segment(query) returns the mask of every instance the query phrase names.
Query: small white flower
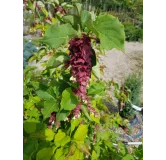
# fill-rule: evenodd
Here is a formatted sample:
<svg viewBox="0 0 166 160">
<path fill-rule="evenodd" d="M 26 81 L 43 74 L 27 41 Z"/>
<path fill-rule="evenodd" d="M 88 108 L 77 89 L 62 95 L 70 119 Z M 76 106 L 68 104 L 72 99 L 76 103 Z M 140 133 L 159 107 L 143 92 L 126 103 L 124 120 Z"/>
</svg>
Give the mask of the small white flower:
<svg viewBox="0 0 166 160">
<path fill-rule="evenodd" d="M 82 113 L 78 114 L 78 118 L 82 115 L 80 114 Z"/>
<path fill-rule="evenodd" d="M 67 116 L 64 120 L 64 121 L 68 121 L 69 120 Z"/>
<path fill-rule="evenodd" d="M 56 123 L 53 121 L 52 121 L 51 125 L 52 123 L 52 125 Z"/>
<path fill-rule="evenodd" d="M 90 157 L 88 156 L 90 155 L 86 155 L 86 158 Z"/>
<path fill-rule="evenodd" d="M 88 102 L 87 100 L 83 100 L 83 101 L 86 105 Z"/>
<path fill-rule="evenodd" d="M 76 119 L 75 116 L 71 119 L 75 120 Z"/>
<path fill-rule="evenodd" d="M 76 82 L 76 78 L 72 76 L 70 77 L 70 81 Z"/>
</svg>

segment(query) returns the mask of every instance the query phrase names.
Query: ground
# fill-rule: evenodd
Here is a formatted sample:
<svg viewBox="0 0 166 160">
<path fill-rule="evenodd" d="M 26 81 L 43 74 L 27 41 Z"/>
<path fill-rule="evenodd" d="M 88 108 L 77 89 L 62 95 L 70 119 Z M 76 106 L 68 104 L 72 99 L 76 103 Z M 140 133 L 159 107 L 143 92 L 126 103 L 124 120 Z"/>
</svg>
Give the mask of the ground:
<svg viewBox="0 0 166 160">
<path fill-rule="evenodd" d="M 123 53 L 120 51 L 114 49 L 110 51 L 106 51 L 106 55 L 104 56 L 100 55 L 100 63 L 105 65 L 106 67 L 104 71 L 105 74 L 104 75 L 103 79 L 107 80 L 111 80 L 112 78 L 118 82 L 120 83 L 123 82 L 124 78 L 131 73 L 137 71 L 142 71 L 143 67 L 143 44 L 138 42 L 126 42 L 125 45 L 125 53 Z"/>
<path fill-rule="evenodd" d="M 104 64 L 106 68 L 104 70 L 104 75 L 102 78 L 105 80 L 111 80 L 113 79 L 120 84 L 122 84 L 124 81 L 125 77 L 132 73 L 136 73 L 140 72 L 143 73 L 143 43 L 137 42 L 125 42 L 125 53 L 122 52 L 114 49 L 110 51 L 106 51 L 106 55 L 104 56 L 100 55 L 100 60 L 99 58 L 100 64 Z M 141 96 L 141 102 L 143 102 L 143 93 Z"/>
</svg>

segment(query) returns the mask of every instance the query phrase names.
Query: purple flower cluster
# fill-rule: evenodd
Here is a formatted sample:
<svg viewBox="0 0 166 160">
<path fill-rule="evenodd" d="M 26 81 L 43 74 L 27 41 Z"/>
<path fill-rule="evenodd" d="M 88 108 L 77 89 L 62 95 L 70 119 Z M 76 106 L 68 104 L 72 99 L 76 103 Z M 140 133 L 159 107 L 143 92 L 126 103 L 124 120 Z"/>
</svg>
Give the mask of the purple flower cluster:
<svg viewBox="0 0 166 160">
<path fill-rule="evenodd" d="M 77 105 L 75 109 L 74 108 L 73 112 L 75 118 L 79 118 L 81 107 L 80 103 L 79 105 Z"/>
<path fill-rule="evenodd" d="M 78 88 L 73 91 L 80 99 L 81 101 L 79 105 L 73 110 L 74 116 L 77 118 L 80 113 L 81 108 L 81 104 L 86 102 L 87 103 L 87 107 L 91 113 L 96 113 L 95 109 L 92 108 L 91 105 L 89 97 L 87 96 L 87 92 L 86 88 L 89 82 L 90 76 L 91 78 L 92 62 L 92 58 L 93 54 L 91 44 L 90 38 L 84 34 L 83 34 L 81 38 L 73 38 L 73 39 L 69 41 L 70 46 L 69 47 L 70 52 L 69 57 L 70 55 L 69 65 L 71 65 L 71 72 L 72 76 L 76 81 L 79 85 Z"/>
<path fill-rule="evenodd" d="M 48 124 L 48 128 L 52 129 L 52 125 L 55 124 L 56 128 L 59 128 L 60 126 L 60 122 L 56 121 L 56 112 L 52 112 L 50 116 L 50 118 Z"/>
<path fill-rule="evenodd" d="M 76 80 L 79 85 L 79 86 L 74 92 L 82 101 L 85 100 L 86 100 L 87 94 L 86 87 L 89 81 L 91 75 L 92 63 L 92 54 L 93 56 L 92 50 L 90 38 L 84 34 L 83 33 L 82 38 L 73 38 L 73 39 L 69 41 L 70 47 L 69 45 L 70 55 L 70 60 L 69 62 L 71 66 L 71 73 L 72 75 Z"/>
</svg>

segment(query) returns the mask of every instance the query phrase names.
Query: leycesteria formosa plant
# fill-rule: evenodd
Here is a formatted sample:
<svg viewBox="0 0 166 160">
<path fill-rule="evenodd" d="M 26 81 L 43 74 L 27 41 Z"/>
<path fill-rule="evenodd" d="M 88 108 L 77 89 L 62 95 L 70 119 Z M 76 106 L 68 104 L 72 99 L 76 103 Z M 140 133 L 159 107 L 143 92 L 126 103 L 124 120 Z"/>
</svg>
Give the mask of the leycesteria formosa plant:
<svg viewBox="0 0 166 160">
<path fill-rule="evenodd" d="M 91 14 L 87 11 L 81 9 L 81 4 L 72 2 L 74 11 L 62 16 L 59 22 L 51 24 L 49 28 L 45 32 L 44 36 L 38 40 L 34 42 L 46 51 L 51 50 L 52 54 L 47 61 L 43 64 L 46 67 L 41 71 L 37 70 L 33 67 L 28 67 L 24 69 L 24 88 L 24 113 L 23 115 L 24 119 L 23 123 L 24 131 L 24 160 L 84 160 L 82 159 L 102 160 L 110 159 L 115 160 L 121 160 L 134 159 L 132 155 L 128 154 L 127 150 L 123 144 L 117 142 L 114 130 L 108 130 L 117 124 L 123 123 L 121 118 L 117 115 L 111 115 L 102 100 L 109 100 L 109 96 L 106 91 L 108 86 L 105 82 L 101 81 L 100 76 L 100 66 L 95 52 L 99 51 L 110 50 L 114 48 L 124 51 L 124 43 L 125 37 L 124 28 L 118 19 L 108 14 L 102 14 L 97 17 L 92 19 Z M 100 45 L 96 44 L 96 39 L 100 40 Z M 118 143 L 117 147 L 113 147 L 113 143 Z M 42 49 L 40 49 L 37 54 L 40 54 Z"/>
</svg>

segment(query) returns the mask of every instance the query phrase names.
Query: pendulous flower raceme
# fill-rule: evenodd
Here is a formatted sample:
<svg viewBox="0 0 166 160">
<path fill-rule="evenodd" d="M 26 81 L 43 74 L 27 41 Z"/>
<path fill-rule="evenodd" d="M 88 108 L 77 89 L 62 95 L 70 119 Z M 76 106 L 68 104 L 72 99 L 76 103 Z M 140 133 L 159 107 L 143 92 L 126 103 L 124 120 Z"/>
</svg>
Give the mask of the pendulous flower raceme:
<svg viewBox="0 0 166 160">
<path fill-rule="evenodd" d="M 69 63 L 71 66 L 71 72 L 72 76 L 76 79 L 76 81 L 79 85 L 79 86 L 74 92 L 82 101 L 85 100 L 86 100 L 86 93 L 87 95 L 86 87 L 89 81 L 91 75 L 92 65 L 92 55 L 93 57 L 92 49 L 91 45 L 90 38 L 84 34 L 83 33 L 82 38 L 73 38 L 73 39 L 69 41 L 70 47 L 69 45 L 70 55 L 69 53 L 70 57 Z"/>
<path fill-rule="evenodd" d="M 78 88 L 76 88 L 73 92 L 79 97 L 81 102 L 80 103 L 73 111 L 75 117 L 77 118 L 80 113 L 81 108 L 81 104 L 86 102 L 86 103 L 88 107 L 89 111 L 95 113 L 95 111 L 91 106 L 90 100 L 88 96 L 87 97 L 87 92 L 86 88 L 89 82 L 91 76 L 92 64 L 92 58 L 93 54 L 91 44 L 90 38 L 86 35 L 84 34 L 83 33 L 81 38 L 73 38 L 73 39 L 69 41 L 69 49 L 70 53 L 69 55 L 70 57 L 69 64 L 71 67 L 71 69 L 72 79 L 76 79 L 75 80 L 78 84 Z"/>
<path fill-rule="evenodd" d="M 69 61 L 65 62 L 65 68 L 69 68 L 67 67 L 71 66 L 71 73 L 72 77 L 70 79 L 71 81 L 75 83 L 75 82 L 78 83 L 78 87 L 72 91 L 79 97 L 80 101 L 79 103 L 67 118 L 68 120 L 72 118 L 72 115 L 74 115 L 73 119 L 74 118 L 79 118 L 79 117 L 81 113 L 81 105 L 84 104 L 85 104 L 90 112 L 95 114 L 97 115 L 98 113 L 95 109 L 91 107 L 91 105 L 90 101 L 91 101 L 90 97 L 88 97 L 86 88 L 87 88 L 89 81 L 91 77 L 92 65 L 92 60 L 93 54 L 91 45 L 91 41 L 89 37 L 86 35 L 84 34 L 83 33 L 81 38 L 73 38 L 73 39 L 69 41 L 69 49 L 70 53 L 69 54 L 70 58 Z M 49 126 L 47 127 L 52 128 L 53 123 L 56 123 L 56 113 L 54 112 L 52 112 L 50 116 L 49 122 Z"/>
</svg>

